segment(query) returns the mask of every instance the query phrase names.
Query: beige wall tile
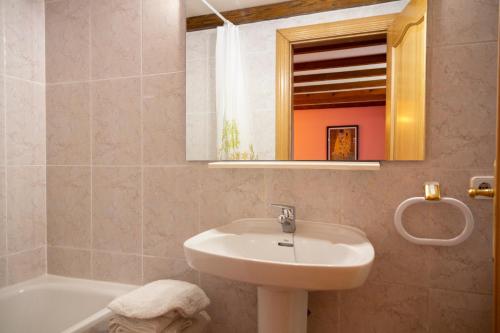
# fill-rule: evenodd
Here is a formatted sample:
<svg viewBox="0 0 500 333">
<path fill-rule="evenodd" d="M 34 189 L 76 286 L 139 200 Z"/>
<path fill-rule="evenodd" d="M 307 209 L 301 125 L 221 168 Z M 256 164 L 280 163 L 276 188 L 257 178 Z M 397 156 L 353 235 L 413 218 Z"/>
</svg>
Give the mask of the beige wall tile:
<svg viewBox="0 0 500 333">
<path fill-rule="evenodd" d="M 0 172 L 0 257 L 4 255 L 0 260 L 0 286 L 16 283 L 46 273 L 46 204 L 45 135 L 45 32 L 44 0 L 3 0 L 0 5 L 2 14 L 0 53 L 1 72 L 8 74 L 9 78 L 0 77 Z M 7 172 L 4 164 L 10 165 Z"/>
<path fill-rule="evenodd" d="M 491 258 L 475 257 L 465 249 L 473 242 L 475 243 L 474 248 L 479 244 L 485 244 L 476 233 L 464 243 L 452 249 L 438 248 L 433 251 L 429 258 L 430 272 L 430 286 L 437 288 L 446 288 L 459 291 L 492 293 L 492 289 L 493 271 Z M 462 249 L 462 253 L 458 252 Z"/>
<path fill-rule="evenodd" d="M 44 0 L 4 0 L 5 38 L 6 74 L 20 78 L 40 82 L 45 82 L 45 31 Z"/>
<path fill-rule="evenodd" d="M 144 214 L 144 254 L 173 258 L 184 258 L 183 245 L 184 241 L 198 232 L 199 216 L 198 212 L 199 202 L 199 168 L 144 168 L 144 196 L 143 200 Z"/>
<path fill-rule="evenodd" d="M 31 250 L 8 256 L 7 262 L 8 280 L 8 284 L 13 284 L 39 276 L 46 273 L 46 250 L 45 246 L 37 249 Z"/>
<path fill-rule="evenodd" d="M 422 196 L 422 184 L 428 180 L 428 175 L 424 169 L 412 168 L 397 168 L 387 164 L 379 172 L 352 172 L 342 173 L 343 184 L 341 208 L 342 212 L 342 223 L 352 225 L 358 227 L 367 233 L 370 239 L 375 245 L 379 245 L 393 228 L 393 222 L 392 220 L 394 212 L 399 203 L 405 199 L 412 196 Z M 384 190 L 389 186 L 390 190 Z"/>
<path fill-rule="evenodd" d="M 338 328 L 339 324 L 339 315 L 338 292 L 310 292 L 308 296 L 309 300 L 308 310 L 311 312 L 308 318 L 308 333 L 322 333 L 326 332 L 333 333 L 339 332 Z"/>
<path fill-rule="evenodd" d="M 257 291 L 255 286 L 234 281 L 227 280 L 205 274 L 201 274 L 201 286 L 211 301 L 211 303 L 207 311 L 210 315 L 212 319 L 211 328 L 212 332 L 226 332 L 253 333 L 257 332 Z"/>
<path fill-rule="evenodd" d="M 48 236 L 48 244 L 54 246 L 64 246 L 82 248 L 90 248 L 91 212 L 91 179 L 89 167 L 47 167 L 47 214 Z"/>
<path fill-rule="evenodd" d="M 5 73 L 5 68 L 4 64 L 5 56 L 5 40 L 1 40 L 3 41 L 0 41 L 0 73 L 3 74 Z M 4 6 L 4 1 L 2 0 L 2 6 L 0 6 L 0 36 L 5 36 L 5 28 L 4 21 L 5 23 L 4 16 L 4 10 L 5 4 Z"/>
<path fill-rule="evenodd" d="M 143 284 L 162 279 L 174 279 L 199 284 L 198 273 L 190 268 L 184 260 L 180 259 L 173 259 L 157 257 L 143 256 L 143 265 L 144 277 Z"/>
<path fill-rule="evenodd" d="M 45 89 L 43 85 L 8 78 L 5 82 L 6 86 L 5 108 L 6 116 L 6 133 L 7 163 L 10 165 L 41 165 L 45 164 L 46 157 L 45 144 Z"/>
<path fill-rule="evenodd" d="M 142 257 L 135 255 L 131 255 L 112 253 L 94 251 L 92 255 L 92 264 L 93 278 L 99 280 L 110 281 L 133 284 L 141 284 L 141 266 Z"/>
<path fill-rule="evenodd" d="M 452 332 L 458 333 L 489 332 L 492 326 L 492 310 L 493 304 L 491 295 L 461 293 L 457 292 L 443 290 L 431 289 L 429 293 L 429 307 L 430 323 L 429 332 L 438 333 Z"/>
<path fill-rule="evenodd" d="M 6 140 L 5 136 L 6 132 L 5 125 L 6 124 L 5 117 L 5 89 L 4 91 L 5 85 L 5 77 L 2 75 L 0 75 L 0 132 L 0 167 L 5 165 L 6 158 L 5 154 L 6 150 L 5 144 Z M 0 45 L 2 44 L 0 41 Z M 0 51 L 1 53 L 1 46 Z M 1 14 L 1 8 L 0 11 Z M 1 23 L 1 17 L 0 20 Z M 1 27 L 0 30 L 1 32 Z"/>
<path fill-rule="evenodd" d="M 10 253 L 28 250 L 38 248 L 46 244 L 46 172 L 45 167 L 9 167 L 7 170 L 7 221 L 8 249 Z"/>
<path fill-rule="evenodd" d="M 49 274 L 87 279 L 91 278 L 91 253 L 89 250 L 85 250 L 66 248 L 52 247 L 48 246 L 47 251 L 48 266 L 47 269 Z"/>
<path fill-rule="evenodd" d="M 433 22 L 434 26 L 433 30 L 434 34 L 433 38 L 435 45 L 448 44 L 455 44 L 485 41 L 495 41 L 498 37 L 497 32 L 498 10 L 498 0 L 435 0 L 431 2 L 432 6 L 430 7 L 433 12 L 434 18 Z"/>
<path fill-rule="evenodd" d="M 140 79 L 121 79 L 119 80 L 100 81 L 91 83 L 92 115 L 93 137 L 93 163 L 99 165 L 108 165 L 112 164 L 123 165 L 136 165 L 140 163 L 141 159 L 141 132 Z"/>
<path fill-rule="evenodd" d="M 3 256 L 7 254 L 8 253 L 7 248 L 7 232 L 6 228 L 5 217 L 1 219 L 0 226 L 0 256 Z"/>
<path fill-rule="evenodd" d="M 93 249 L 129 253 L 141 253 L 141 179 L 140 168 L 130 167 L 102 167 L 93 169 L 93 217 L 92 228 Z"/>
<path fill-rule="evenodd" d="M 427 132 L 431 147 L 430 158 L 434 166 L 442 168 L 490 168 L 493 164 L 494 155 L 495 127 L 494 119 L 496 110 L 496 73 L 497 43 L 488 43 L 437 48 L 433 50 L 432 61 L 432 90 L 430 98 L 431 109 L 429 113 L 430 125 Z"/>
<path fill-rule="evenodd" d="M 185 126 L 186 121 L 185 106 L 185 73 L 178 73 L 173 74 L 148 77 L 143 78 L 143 105 L 144 109 L 143 124 L 144 146 L 144 163 L 148 165 L 161 164 L 185 164 Z"/>
<path fill-rule="evenodd" d="M 341 206 L 342 224 L 358 227 L 366 233 L 368 238 L 372 243 L 375 249 L 376 256 L 369 279 L 375 281 L 390 283 L 400 283 L 426 286 L 428 282 L 429 271 L 426 253 L 427 249 L 410 243 L 402 239 L 400 235 L 395 232 L 393 218 L 396 207 L 406 198 L 416 196 L 421 196 L 423 183 L 430 179 L 424 169 L 408 168 L 397 168 L 387 165 L 378 172 L 349 172 L 342 175 L 343 181 L 342 201 Z M 405 214 L 405 221 L 420 220 L 419 216 Z"/>
<path fill-rule="evenodd" d="M 0 257 L 0 287 L 3 287 L 7 285 L 7 258 L 5 257 Z"/>
<path fill-rule="evenodd" d="M 430 266 L 430 287 L 462 291 L 488 293 L 492 293 L 492 277 L 493 273 L 491 261 L 492 245 L 492 234 L 491 223 L 493 219 L 491 202 L 471 199 L 467 195 L 466 191 L 471 175 L 491 174 L 491 170 L 461 171 L 448 171 L 439 169 L 433 171 L 434 179 L 442 183 L 445 195 L 457 198 L 467 204 L 471 209 L 476 221 L 474 230 L 470 238 L 455 247 L 431 247 L 428 261 Z M 429 217 L 433 222 L 445 228 L 453 223 L 463 225 L 463 217 L 456 215 L 456 208 L 434 212 L 438 214 Z"/>
<path fill-rule="evenodd" d="M 8 253 L 7 248 L 7 235 L 6 214 L 6 197 L 5 193 L 6 189 L 5 184 L 5 168 L 0 166 L 0 257 L 5 255 Z"/>
<path fill-rule="evenodd" d="M 68 84 L 47 86 L 47 163 L 50 164 L 64 165 L 73 164 L 81 165 L 90 163 L 90 126 L 89 83 L 79 83 L 77 84 Z"/>
<path fill-rule="evenodd" d="M 211 228 L 229 223 L 237 219 L 266 216 L 266 205 L 270 204 L 266 202 L 264 186 L 264 171 L 260 170 L 229 170 L 211 169 L 203 168 L 200 176 L 201 186 L 200 213 L 200 231 L 206 230 Z"/>
<path fill-rule="evenodd" d="M 90 23 L 90 0 L 66 0 L 49 3 L 46 3 L 45 9 L 46 13 L 46 68 L 47 82 L 77 81 L 88 80 L 90 72 Z"/>
<path fill-rule="evenodd" d="M 374 244 L 376 257 L 369 277 L 369 281 L 389 283 L 401 283 L 412 286 L 428 286 L 430 275 L 429 248 L 420 246 L 410 243 L 404 239 L 396 231 L 390 231 L 387 237 L 382 240 L 378 245 Z M 391 219 L 385 219 L 388 223 L 394 221 Z"/>
<path fill-rule="evenodd" d="M 273 170 L 268 173 L 267 181 L 266 181 L 268 196 L 266 204 L 266 211 L 268 216 L 278 216 L 280 213 L 280 209 L 269 206 L 273 203 L 282 203 L 296 206 L 296 217 L 299 219 L 318 220 L 323 222 L 336 223 L 340 223 L 340 213 L 342 177 L 337 173 L 326 171 L 303 171 Z"/>
<path fill-rule="evenodd" d="M 396 333 L 404 332 L 406 333 L 427 331 L 427 314 L 428 294 L 427 289 L 394 284 L 367 284 L 360 288 L 349 291 L 341 292 L 340 297 L 340 332 L 347 332 L 352 333 L 372 331 L 373 332 Z"/>
<path fill-rule="evenodd" d="M 140 65 L 141 30 L 140 23 L 140 0 L 111 0 L 107 1 L 95 0 L 91 0 L 91 29 L 92 33 L 91 42 L 91 71 L 93 79 L 98 79 L 129 76 L 140 74 L 141 70 Z"/>
<path fill-rule="evenodd" d="M 146 74 L 152 74 L 185 71 L 185 30 L 184 1 L 180 0 L 172 0 L 168 1 L 156 0 L 143 0 L 143 28 L 142 32 L 143 44 L 143 72 Z"/>
</svg>

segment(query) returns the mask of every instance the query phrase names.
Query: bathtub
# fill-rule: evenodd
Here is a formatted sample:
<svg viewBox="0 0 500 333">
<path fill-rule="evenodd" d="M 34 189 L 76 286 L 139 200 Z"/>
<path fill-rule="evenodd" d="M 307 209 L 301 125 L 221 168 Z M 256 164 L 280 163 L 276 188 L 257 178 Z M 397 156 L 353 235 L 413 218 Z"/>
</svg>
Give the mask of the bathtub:
<svg viewBox="0 0 500 333">
<path fill-rule="evenodd" d="M 0 289 L 0 333 L 89 333 L 106 332 L 107 322 L 112 313 L 105 306 L 116 297 L 136 288 L 136 286 L 96 281 L 77 279 L 47 275 Z"/>
</svg>

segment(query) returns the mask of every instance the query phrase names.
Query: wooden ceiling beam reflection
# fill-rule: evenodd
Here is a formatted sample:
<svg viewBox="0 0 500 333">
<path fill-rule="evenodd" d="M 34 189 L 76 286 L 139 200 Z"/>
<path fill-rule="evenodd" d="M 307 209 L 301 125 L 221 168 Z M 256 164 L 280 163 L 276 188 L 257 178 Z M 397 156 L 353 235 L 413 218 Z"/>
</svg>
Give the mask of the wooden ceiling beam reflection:
<svg viewBox="0 0 500 333">
<path fill-rule="evenodd" d="M 348 67 L 366 65 L 383 64 L 387 62 L 387 57 L 385 53 L 383 54 L 379 54 L 363 56 L 351 57 L 344 58 L 315 61 L 296 63 L 294 63 L 293 67 L 295 72 L 326 69 Z"/>
<path fill-rule="evenodd" d="M 232 23 L 236 25 L 252 23 L 262 21 L 271 20 L 295 16 L 315 13 L 334 10 L 364 6 L 373 5 L 383 3 L 391 2 L 396 0 L 300 0 L 286 1 L 278 3 L 224 12 L 220 13 Z M 213 14 L 186 18 L 187 32 L 215 28 L 223 25 L 222 20 Z"/>
<path fill-rule="evenodd" d="M 306 94 L 295 94 L 293 100 L 293 105 L 300 105 L 327 104 L 348 103 L 355 102 L 386 101 L 386 88 L 379 88 L 375 89 L 358 90 L 334 92 Z"/>
<path fill-rule="evenodd" d="M 361 40 L 347 41 L 340 43 L 332 44 L 332 42 L 328 43 L 323 42 L 319 43 L 301 44 L 294 46 L 294 55 L 298 55 L 314 53 L 334 51 L 344 50 L 365 47 L 378 46 L 382 45 L 386 45 L 387 41 L 386 36 L 380 36 L 376 39 L 366 40 Z"/>
<path fill-rule="evenodd" d="M 320 92 L 324 92 L 333 91 L 355 89 L 361 88 L 386 87 L 386 80 L 371 80 L 367 81 L 350 82 L 333 84 L 314 85 L 306 86 L 294 87 L 294 93 Z"/>
<path fill-rule="evenodd" d="M 359 70 L 353 71 L 349 71 L 330 73 L 315 74 L 309 75 L 304 75 L 294 76 L 294 83 L 316 82 L 321 81 L 341 80 L 345 79 L 364 78 L 379 76 L 386 76 L 386 68 L 378 68 L 376 69 Z"/>
<path fill-rule="evenodd" d="M 321 110 L 326 109 L 347 108 L 360 107 L 383 106 L 387 105 L 385 101 L 369 101 L 367 102 L 362 102 L 340 103 L 319 104 L 309 105 L 302 105 L 294 106 L 293 110 Z"/>
</svg>

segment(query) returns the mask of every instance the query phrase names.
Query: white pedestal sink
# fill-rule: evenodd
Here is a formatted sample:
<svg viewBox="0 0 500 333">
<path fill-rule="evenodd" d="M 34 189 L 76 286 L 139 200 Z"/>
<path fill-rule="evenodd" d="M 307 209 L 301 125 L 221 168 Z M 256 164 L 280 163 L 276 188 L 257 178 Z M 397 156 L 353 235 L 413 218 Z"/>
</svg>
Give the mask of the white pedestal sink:
<svg viewBox="0 0 500 333">
<path fill-rule="evenodd" d="M 283 233 L 280 226 L 275 219 L 242 219 L 229 224 L 203 232 L 187 240 L 184 244 L 185 255 L 190 266 L 198 271 L 230 279 L 254 284 L 258 286 L 258 325 L 259 333 L 305 333 L 307 328 L 307 290 L 336 290 L 356 288 L 364 283 L 369 273 L 374 257 L 374 249 L 364 233 L 359 229 L 343 225 L 311 222 L 296 220 L 297 228 L 295 234 Z"/>
</svg>

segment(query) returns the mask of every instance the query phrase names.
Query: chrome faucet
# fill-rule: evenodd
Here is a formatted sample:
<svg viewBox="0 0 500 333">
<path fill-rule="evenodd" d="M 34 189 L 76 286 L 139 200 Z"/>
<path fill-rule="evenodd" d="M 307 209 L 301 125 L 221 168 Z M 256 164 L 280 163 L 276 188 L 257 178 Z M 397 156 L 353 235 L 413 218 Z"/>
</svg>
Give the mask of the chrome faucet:
<svg viewBox="0 0 500 333">
<path fill-rule="evenodd" d="M 271 206 L 281 208 L 281 214 L 278 218 L 278 222 L 282 225 L 282 228 L 283 232 L 288 233 L 294 233 L 296 229 L 295 216 L 295 207 L 293 206 L 281 204 L 271 204 Z"/>
</svg>

